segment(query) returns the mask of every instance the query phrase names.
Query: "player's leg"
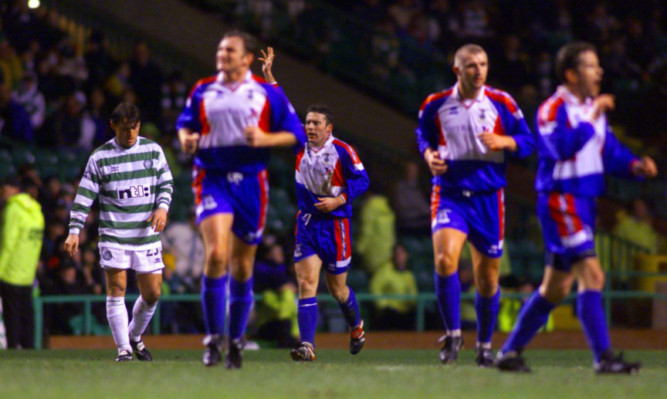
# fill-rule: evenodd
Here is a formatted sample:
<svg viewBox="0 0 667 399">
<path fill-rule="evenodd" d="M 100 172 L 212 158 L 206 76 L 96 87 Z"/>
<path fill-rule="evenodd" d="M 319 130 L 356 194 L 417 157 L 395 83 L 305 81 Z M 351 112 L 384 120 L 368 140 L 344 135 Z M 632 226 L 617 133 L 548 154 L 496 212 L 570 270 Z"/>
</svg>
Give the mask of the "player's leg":
<svg viewBox="0 0 667 399">
<path fill-rule="evenodd" d="M 438 306 L 447 334 L 442 338 L 444 345 L 440 352 L 440 360 L 444 363 L 450 363 L 456 361 L 458 352 L 462 346 L 460 311 L 461 286 L 458 274 L 458 264 L 461 252 L 467 236 L 463 231 L 453 228 L 443 228 L 434 232 L 433 239 L 435 262 L 435 289 Z"/>
<path fill-rule="evenodd" d="M 530 371 L 524 362 L 520 355 L 524 348 L 547 321 L 550 313 L 558 303 L 564 299 L 570 292 L 574 278 L 573 274 L 569 271 L 549 265 L 545 269 L 543 280 L 539 288 L 522 308 L 514 328 L 507 339 L 498 355 L 497 366 L 504 371 Z M 558 265 L 558 260 L 549 263 Z"/>
<path fill-rule="evenodd" d="M 609 333 L 602 301 L 601 292 L 604 288 L 605 276 L 597 257 L 587 257 L 573 265 L 573 271 L 577 279 L 578 287 L 577 313 L 594 357 L 594 367 L 597 373 L 632 373 L 638 371 L 641 366 L 640 363 L 627 362 L 623 360 L 622 356 L 615 356 L 611 348 Z"/>
<path fill-rule="evenodd" d="M 206 218 L 199 223 L 205 249 L 205 261 L 202 282 L 201 296 L 206 335 L 205 343 L 207 347 L 202 360 L 205 365 L 210 366 L 216 365 L 222 359 L 221 350 L 222 340 L 224 333 L 224 327 L 226 311 L 227 283 L 227 269 L 229 261 L 231 230 L 234 216 L 230 213 L 216 213 Z"/>
<path fill-rule="evenodd" d="M 118 350 L 118 356 L 115 361 L 127 361 L 132 360 L 132 349 L 129 343 L 128 324 L 128 312 L 125 304 L 126 278 L 126 271 L 123 269 L 117 269 L 106 267 L 105 271 L 107 295 L 106 304 L 106 309 L 107 317 L 114 341 Z"/>
<path fill-rule="evenodd" d="M 493 354 L 491 346 L 491 340 L 497 319 L 499 308 L 500 291 L 498 282 L 499 276 L 500 261 L 503 251 L 504 228 L 505 222 L 504 190 L 500 189 L 493 193 L 487 194 L 480 194 L 472 196 L 465 201 L 465 205 L 470 211 L 465 213 L 469 228 L 468 240 L 471 244 L 471 251 L 474 279 L 476 289 L 474 306 L 477 314 L 477 327 L 476 360 L 478 365 L 482 367 L 489 367 L 493 365 Z"/>
<path fill-rule="evenodd" d="M 240 368 L 242 360 L 241 355 L 241 351 L 243 347 L 243 339 L 253 301 L 253 268 L 257 245 L 247 243 L 233 234 L 232 238 L 230 268 L 231 268 L 229 320 L 229 345 L 225 360 L 225 367 L 230 368 Z"/>
<path fill-rule="evenodd" d="M 477 317 L 477 335 L 476 352 L 477 356 L 476 360 L 478 365 L 482 367 L 489 367 L 493 365 L 493 355 L 491 343 L 492 335 L 494 331 L 498 315 L 500 299 L 500 291 L 498 282 L 499 276 L 500 258 L 490 257 L 477 250 L 474 245 L 471 245 L 471 251 L 473 266 L 474 280 L 476 289 L 474 306 L 475 306 Z"/>
<path fill-rule="evenodd" d="M 322 263 L 321 259 L 315 253 L 309 252 L 302 252 L 300 256 L 295 256 L 296 263 L 295 268 L 298 286 L 298 305 L 297 318 L 300 336 L 301 345 L 291 351 L 291 356 L 293 360 L 300 361 L 315 361 L 314 340 L 318 314 L 318 307 L 316 297 Z M 300 248 L 301 252 L 304 248 Z"/>
<path fill-rule="evenodd" d="M 133 307 L 133 314 L 132 319 L 129 325 L 129 332 L 130 344 L 137 359 L 141 361 L 152 361 L 152 355 L 145 346 L 141 338 L 154 314 L 158 304 L 158 300 L 161 294 L 162 276 L 162 268 L 155 271 L 147 273 L 143 273 L 137 272 L 137 282 L 140 293 Z M 158 256 L 158 251 L 154 256 Z"/>
</svg>

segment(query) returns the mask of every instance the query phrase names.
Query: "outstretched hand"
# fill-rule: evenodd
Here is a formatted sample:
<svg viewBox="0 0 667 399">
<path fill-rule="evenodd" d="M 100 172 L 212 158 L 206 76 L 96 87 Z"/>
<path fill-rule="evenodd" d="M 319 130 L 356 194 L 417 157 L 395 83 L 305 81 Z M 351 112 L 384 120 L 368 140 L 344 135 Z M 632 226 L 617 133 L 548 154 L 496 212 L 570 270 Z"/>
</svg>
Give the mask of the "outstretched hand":
<svg viewBox="0 0 667 399">
<path fill-rule="evenodd" d="M 259 61 L 263 62 L 262 67 L 262 71 L 267 82 L 273 84 L 277 82 L 275 78 L 272 73 L 272 66 L 275 56 L 274 49 L 271 47 L 267 47 L 267 51 L 261 50 L 262 57 L 258 57 Z"/>
</svg>

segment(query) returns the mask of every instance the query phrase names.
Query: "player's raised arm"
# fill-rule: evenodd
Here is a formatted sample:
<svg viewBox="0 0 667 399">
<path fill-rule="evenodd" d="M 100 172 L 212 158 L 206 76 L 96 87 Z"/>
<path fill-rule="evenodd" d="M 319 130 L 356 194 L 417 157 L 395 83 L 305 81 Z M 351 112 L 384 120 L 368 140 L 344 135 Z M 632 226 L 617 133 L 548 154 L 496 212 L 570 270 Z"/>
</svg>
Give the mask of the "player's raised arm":
<svg viewBox="0 0 667 399">
<path fill-rule="evenodd" d="M 268 84 L 277 85 L 277 81 L 274 76 L 272 72 L 272 67 L 275 56 L 274 49 L 271 47 L 267 47 L 266 53 L 264 50 L 260 50 L 263 57 L 258 57 L 258 60 L 262 62 L 262 72 Z"/>
</svg>

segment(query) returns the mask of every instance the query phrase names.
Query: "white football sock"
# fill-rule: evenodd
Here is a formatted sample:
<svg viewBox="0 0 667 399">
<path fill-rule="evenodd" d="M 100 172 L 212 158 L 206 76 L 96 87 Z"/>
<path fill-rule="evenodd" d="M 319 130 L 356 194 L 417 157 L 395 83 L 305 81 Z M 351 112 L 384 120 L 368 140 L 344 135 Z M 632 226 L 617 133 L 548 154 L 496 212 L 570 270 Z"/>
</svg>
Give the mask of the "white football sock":
<svg viewBox="0 0 667 399">
<path fill-rule="evenodd" d="M 132 341 L 137 342 L 141 340 L 141 336 L 146 329 L 157 307 L 157 302 L 150 306 L 140 295 L 133 306 L 133 316 L 129 326 L 129 336 Z"/>
<path fill-rule="evenodd" d="M 119 351 L 126 350 L 133 352 L 129 343 L 128 330 L 128 315 L 124 297 L 107 297 L 106 305 L 107 313 L 107 317 L 114 341 Z"/>
</svg>

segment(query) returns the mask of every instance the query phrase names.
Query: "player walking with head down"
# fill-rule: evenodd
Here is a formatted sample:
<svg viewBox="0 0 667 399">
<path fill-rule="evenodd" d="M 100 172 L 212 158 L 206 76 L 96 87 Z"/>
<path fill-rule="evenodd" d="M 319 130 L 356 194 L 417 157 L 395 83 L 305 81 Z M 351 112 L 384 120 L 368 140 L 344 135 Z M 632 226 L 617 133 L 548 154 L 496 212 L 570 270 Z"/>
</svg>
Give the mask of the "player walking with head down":
<svg viewBox="0 0 667 399">
<path fill-rule="evenodd" d="M 100 209 L 99 232 L 100 265 L 104 268 L 107 288 L 107 316 L 118 351 L 117 361 L 131 361 L 133 352 L 140 361 L 151 361 L 152 357 L 141 340 L 141 336 L 154 314 L 161 291 L 163 262 L 159 234 L 165 227 L 167 215 L 173 192 L 173 179 L 162 149 L 157 143 L 139 136 L 140 124 L 139 111 L 132 103 L 120 103 L 111 115 L 111 125 L 116 137 L 95 150 L 89 159 L 78 189 L 70 216 L 69 233 L 65 243 L 65 250 L 73 257 L 78 250 L 79 236 L 94 200 L 99 196 Z M 140 295 L 133 306 L 133 317 L 128 327 L 128 316 L 125 304 L 126 269 L 136 270 Z"/>
<path fill-rule="evenodd" d="M 178 135 L 184 152 L 195 154 L 193 187 L 198 225 L 202 233 L 206 253 L 201 295 L 206 332 L 203 364 L 213 366 L 220 362 L 225 319 L 228 276 L 230 271 L 229 338 L 224 365 L 228 368 L 240 368 L 242 363 L 243 338 L 253 300 L 252 279 L 255 254 L 263 233 L 268 205 L 268 185 L 266 168 L 271 147 L 292 146 L 305 142 L 305 134 L 295 111 L 282 92 L 252 75 L 249 69 L 254 58 L 255 40 L 245 33 L 235 31 L 226 33 L 219 43 L 216 56 L 217 75 L 203 79 L 196 83 L 177 122 Z"/>
<path fill-rule="evenodd" d="M 298 310 L 298 324 L 302 343 L 291 351 L 291 358 L 296 361 L 315 361 L 314 337 L 318 313 L 316 297 L 321 269 L 324 265 L 326 282 L 330 292 L 339 304 L 350 330 L 350 353 L 355 354 L 360 352 L 365 342 L 365 334 L 354 292 L 346 284 L 347 271 L 351 261 L 350 219 L 352 215 L 351 203 L 368 189 L 369 181 L 363 165 L 352 147 L 333 136 L 333 116 L 329 107 L 323 104 L 312 104 L 307 109 L 305 126 L 308 141 L 297 154 L 295 176 L 298 207 L 295 250 L 294 254 L 299 293 Z M 267 81 L 278 86 L 272 71 L 274 53 L 270 46 L 265 54 L 262 50 L 263 72 Z"/>
<path fill-rule="evenodd" d="M 614 137 L 604 113 L 614 108 L 614 96 L 599 93 L 603 72 L 594 46 L 584 42 L 574 42 L 561 47 L 556 58 L 556 73 L 562 83 L 554 94 L 538 108 L 537 127 L 538 168 L 535 186 L 538 193 L 537 211 L 542 227 L 546 253 L 546 267 L 542 283 L 521 311 L 516 325 L 498 355 L 497 365 L 501 371 L 530 371 L 521 355 L 522 350 L 546 321 L 551 310 L 569 294 L 576 278 L 578 288 L 577 313 L 594 355 L 594 368 L 597 373 L 631 373 L 639 370 L 640 364 L 625 361 L 611 350 L 608 330 L 601 298 L 605 277 L 595 251 L 594 232 L 596 213 L 596 198 L 603 193 L 605 185 L 604 172 L 623 177 L 654 177 L 658 173 L 655 164 L 649 156 L 640 159 L 634 155 Z"/>
<path fill-rule="evenodd" d="M 439 359 L 444 363 L 454 362 L 463 343 L 460 324 L 460 302 L 461 288 L 457 270 L 461 251 L 466 240 L 470 241 L 476 290 L 475 305 L 477 313 L 477 364 L 485 368 L 493 364 L 491 341 L 499 306 L 500 293 L 498 283 L 499 264 L 503 249 L 504 219 L 504 191 L 507 156 L 527 157 L 534 149 L 534 140 L 521 111 L 507 93 L 485 86 L 488 69 L 488 57 L 479 45 L 467 44 L 456 51 L 453 70 L 458 79 L 454 87 L 427 97 L 419 112 L 419 126 L 416 131 L 419 148 L 433 175 L 433 189 L 431 198 L 433 243 L 435 258 L 435 283 L 438 306 L 447 331 Z"/>
</svg>

